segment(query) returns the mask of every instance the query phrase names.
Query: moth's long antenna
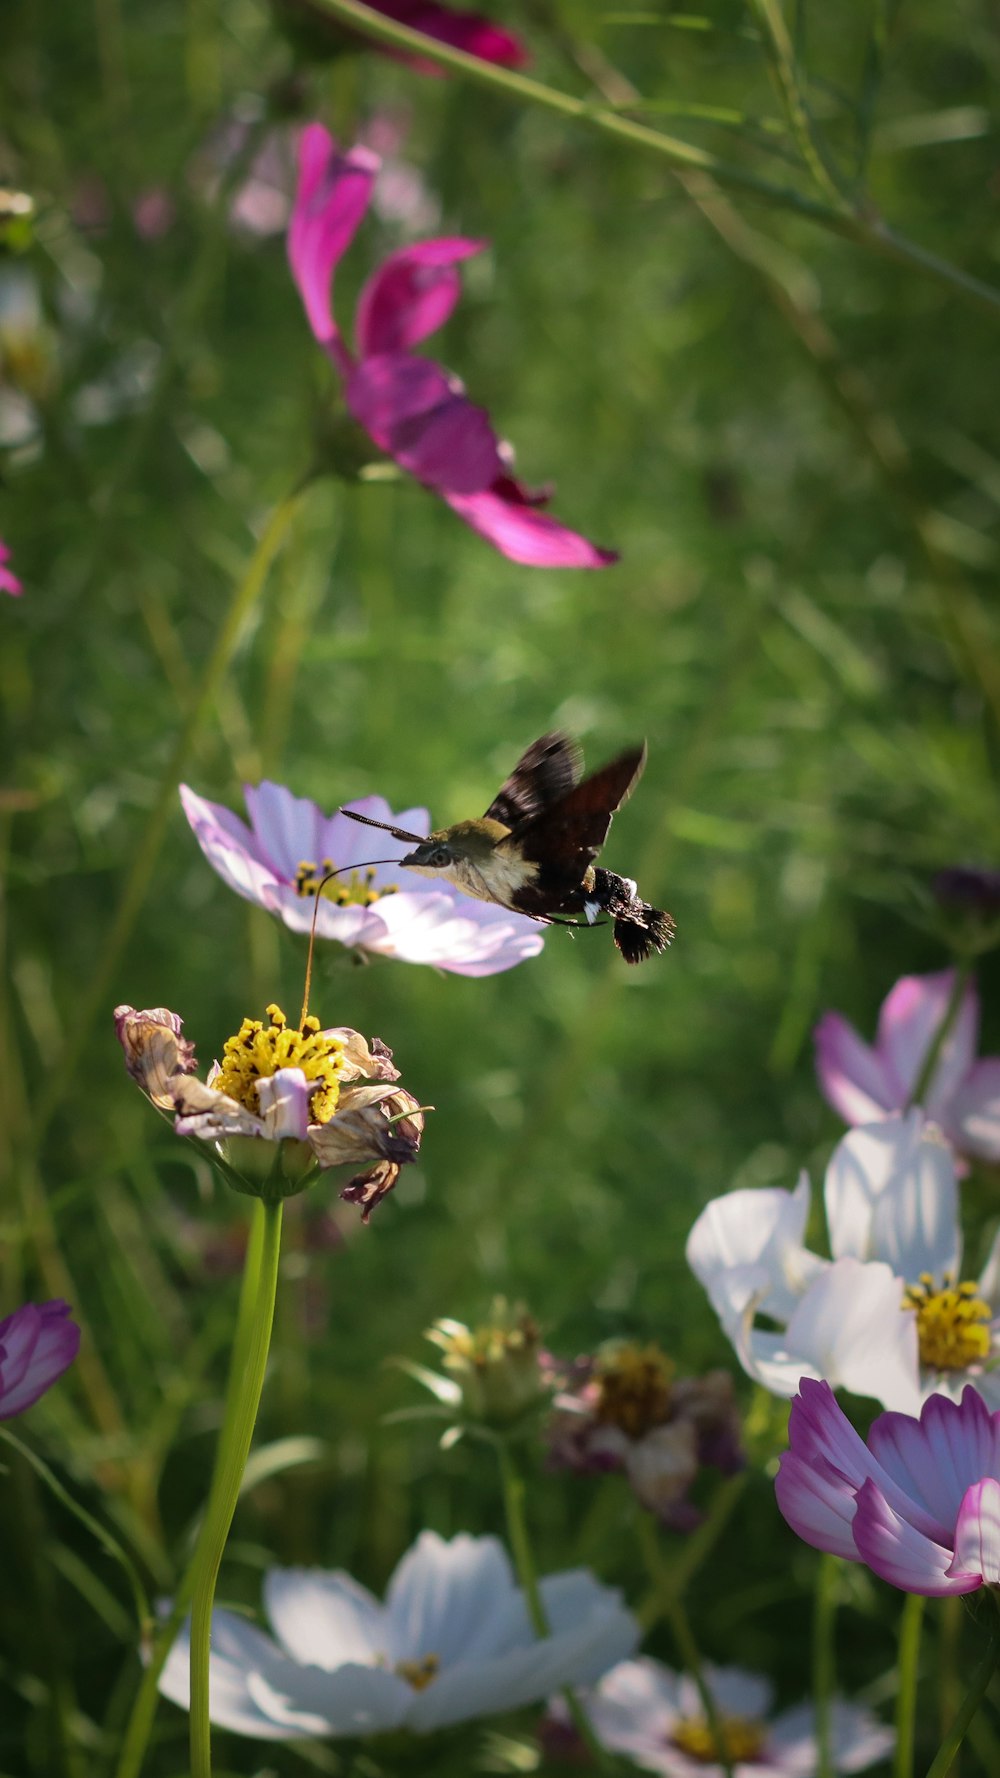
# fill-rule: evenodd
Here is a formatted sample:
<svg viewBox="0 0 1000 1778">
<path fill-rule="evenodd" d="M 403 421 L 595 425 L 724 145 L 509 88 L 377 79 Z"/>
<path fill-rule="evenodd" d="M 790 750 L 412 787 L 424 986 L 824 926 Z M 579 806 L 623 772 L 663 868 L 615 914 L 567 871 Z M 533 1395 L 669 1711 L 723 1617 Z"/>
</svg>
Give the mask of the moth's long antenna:
<svg viewBox="0 0 1000 1778">
<path fill-rule="evenodd" d="M 428 837 L 414 834 L 390 823 L 376 820 L 351 809 L 343 805 L 337 812 L 355 821 L 389 833 L 398 839 L 407 843 L 420 845 Z"/>
<path fill-rule="evenodd" d="M 306 960 L 306 980 L 302 995 L 302 1010 L 299 1016 L 299 1030 L 301 1031 L 309 1012 L 309 991 L 312 986 L 313 954 L 316 948 L 316 922 L 319 916 L 319 901 L 324 889 L 336 877 L 342 877 L 346 870 L 367 870 L 372 864 L 399 864 L 399 858 L 368 858 L 359 864 L 342 864 L 338 870 L 328 870 L 325 877 L 321 877 L 316 887 L 316 905 L 313 909 L 312 924 L 309 929 L 309 955 Z"/>
</svg>

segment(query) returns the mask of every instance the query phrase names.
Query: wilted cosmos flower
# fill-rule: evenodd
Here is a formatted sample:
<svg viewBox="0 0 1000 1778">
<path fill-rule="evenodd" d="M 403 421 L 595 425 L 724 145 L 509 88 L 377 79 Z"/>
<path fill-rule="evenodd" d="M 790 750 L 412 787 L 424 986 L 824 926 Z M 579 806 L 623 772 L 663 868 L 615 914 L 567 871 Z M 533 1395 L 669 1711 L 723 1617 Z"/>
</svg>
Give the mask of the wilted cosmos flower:
<svg viewBox="0 0 1000 1778">
<path fill-rule="evenodd" d="M 730 1474 L 744 1466 L 740 1421 L 729 1373 L 719 1370 L 695 1377 L 675 1378 L 673 1362 L 656 1346 L 615 1341 L 566 1367 L 545 1433 L 551 1467 L 594 1473 L 623 1470 L 639 1502 L 666 1524 L 681 1530 L 691 1529 L 701 1517 L 686 1496 L 704 1466 Z"/>
<path fill-rule="evenodd" d="M 832 1262 L 802 1245 L 810 1208 L 810 1185 L 804 1173 L 794 1193 L 779 1189 L 740 1189 L 710 1202 L 688 1236 L 687 1255 L 747 1373 L 778 1395 L 792 1395 L 802 1377 L 820 1378 L 909 1413 L 936 1390 L 957 1396 L 968 1381 L 1000 1408 L 1000 1370 L 993 1368 L 1000 1346 L 1000 1234 L 995 1240 L 979 1279 L 963 1279 L 956 1171 L 951 1152 L 935 1126 L 917 1110 L 851 1131 L 838 1145 L 826 1173 L 824 1193 Z M 782 1332 L 756 1327 L 757 1313 L 782 1326 Z"/>
<path fill-rule="evenodd" d="M 451 1318 L 440 1318 L 426 1335 L 442 1351 L 445 1376 L 419 1367 L 406 1367 L 448 1408 L 463 1420 L 506 1429 L 552 1397 L 550 1369 L 535 1319 L 522 1307 L 497 1296 L 492 1303 L 488 1320 L 472 1327 Z"/>
<path fill-rule="evenodd" d="M 866 1124 L 908 1108 L 930 1049 L 946 1015 L 957 982 L 954 969 L 929 975 L 900 978 L 884 1001 L 879 1015 L 876 1042 L 870 1047 L 838 1012 L 826 1013 L 815 1030 L 817 1071 L 824 1097 L 849 1125 Z M 953 1025 L 942 1044 L 921 1102 L 959 1153 L 1000 1161 L 1000 1057 L 976 1058 L 979 1024 L 979 999 L 973 983 L 966 984 Z"/>
<path fill-rule="evenodd" d="M 433 966 L 465 976 L 485 976 L 505 970 L 541 951 L 543 939 L 538 923 L 494 905 L 475 902 L 442 882 L 381 864 L 366 866 L 373 849 L 383 858 L 403 857 L 409 846 L 384 833 L 375 834 L 338 813 L 326 818 L 316 806 L 273 782 L 244 789 L 251 827 L 230 811 L 181 786 L 183 807 L 204 855 L 227 884 L 239 894 L 278 915 L 293 931 L 309 932 L 321 878 L 334 868 L 344 872 L 321 888 L 316 935 L 365 952 Z M 381 797 L 367 797 L 346 805 L 377 820 L 388 821 L 422 835 L 431 831 L 428 811 L 414 808 L 396 816 Z"/>
<path fill-rule="evenodd" d="M 394 1084 L 399 1077 L 388 1049 L 375 1038 L 370 1046 L 358 1032 L 346 1027 L 320 1030 L 317 1018 L 308 1015 L 299 1029 L 289 1025 L 277 1005 L 267 1007 L 268 1025 L 245 1018 L 238 1033 L 225 1041 L 222 1064 L 214 1063 L 205 1083 L 195 1076 L 194 1046 L 182 1036 L 182 1020 L 164 1007 L 140 1011 L 124 1005 L 115 1009 L 115 1024 L 130 1075 L 159 1109 L 174 1114 L 176 1134 L 214 1144 L 250 1191 L 287 1195 L 302 1188 L 316 1169 L 375 1162 L 345 1186 L 340 1197 L 361 1206 L 363 1221 L 395 1185 L 401 1166 L 416 1159 L 423 1127 L 423 1113 L 412 1095 Z"/>
<path fill-rule="evenodd" d="M 788 1451 L 782 1456 L 775 1485 L 779 1509 L 792 1528 L 806 1542 L 822 1550 L 862 1562 L 893 1585 L 907 1592 L 935 1596 L 1000 1586 L 1000 1413 L 991 1412 L 975 1389 L 966 1388 L 959 1403 L 937 1394 L 924 1403 L 919 1418 L 889 1411 L 875 1418 L 865 1444 L 841 1411 L 827 1383 L 805 1380 L 791 1409 Z"/>
<path fill-rule="evenodd" d="M 57 1299 L 38 1305 L 28 1303 L 0 1321 L 0 1420 L 13 1417 L 32 1405 L 63 1373 L 76 1357 L 80 1342 L 80 1329 L 70 1318 L 70 1306 L 65 1302 Z"/>
<path fill-rule="evenodd" d="M 377 156 L 361 146 L 343 154 L 323 125 L 311 124 L 303 131 L 299 146 L 299 181 L 288 238 L 289 260 L 314 335 L 342 376 L 348 410 L 378 446 L 405 471 L 438 495 L 468 524 L 512 560 L 528 565 L 554 567 L 601 567 L 616 559 L 540 510 L 548 495 L 530 491 L 513 477 L 511 451 L 497 439 L 486 411 L 470 402 L 457 380 L 439 365 L 414 353 L 413 348 L 448 319 L 461 293 L 457 265 L 482 250 L 483 242 L 457 236 L 429 240 L 393 252 L 362 288 L 356 314 L 357 356 L 349 349 L 334 320 L 332 305 L 333 274 L 366 212 L 380 163 Z"/>
<path fill-rule="evenodd" d="M 12 596 L 20 596 L 23 591 L 22 583 L 6 565 L 11 559 L 11 551 L 0 537 L 0 590 Z"/>
<path fill-rule="evenodd" d="M 818 1729 L 814 1708 L 803 1704 L 773 1715 L 773 1688 L 766 1678 L 734 1668 L 718 1668 L 705 1663 L 704 1676 L 717 1710 L 719 1739 L 706 1719 L 698 1689 L 690 1677 L 678 1674 L 656 1660 L 642 1657 L 615 1666 L 581 1702 L 601 1746 L 624 1754 L 642 1768 L 673 1778 L 723 1778 L 722 1757 L 743 1778 L 813 1778 L 819 1766 Z M 829 1722 L 831 1769 L 839 1774 L 858 1772 L 889 1755 L 895 1735 L 866 1710 L 834 1699 Z M 570 1725 L 564 1700 L 554 1698 L 542 1731 L 543 1746 L 548 1744 L 550 1725 Z"/>
<path fill-rule="evenodd" d="M 536 1637 L 504 1550 L 496 1538 L 459 1535 L 449 1542 L 426 1530 L 398 1565 L 389 1583 L 384 1605 L 346 1573 L 309 1569 L 272 1569 L 264 1579 L 265 1604 L 276 1640 L 225 1609 L 213 1612 L 209 1682 L 211 1719 L 220 1726 L 267 1740 L 372 1735 L 404 1728 L 420 1735 L 481 1716 L 517 1709 L 565 1685 L 589 1684 L 635 1648 L 639 1627 L 616 1593 L 582 1569 L 542 1578 L 539 1590 L 551 1633 Z M 188 1639 L 185 1631 L 174 1645 L 160 1680 L 161 1692 L 184 1707 L 189 1703 Z"/>
</svg>

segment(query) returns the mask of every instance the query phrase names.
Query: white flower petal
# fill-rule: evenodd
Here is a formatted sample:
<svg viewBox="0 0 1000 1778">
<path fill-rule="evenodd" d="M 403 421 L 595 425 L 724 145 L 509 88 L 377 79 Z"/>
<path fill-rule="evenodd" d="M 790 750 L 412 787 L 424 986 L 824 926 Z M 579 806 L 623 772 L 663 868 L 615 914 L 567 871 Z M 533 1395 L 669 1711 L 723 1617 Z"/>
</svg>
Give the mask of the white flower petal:
<svg viewBox="0 0 1000 1778">
<path fill-rule="evenodd" d="M 916 1317 L 902 1308 L 904 1283 L 886 1264 L 845 1258 L 837 1261 L 809 1287 L 784 1333 L 788 1351 L 800 1355 L 813 1372 L 832 1384 L 881 1401 L 885 1407 L 913 1414 L 919 1410 L 920 1397 Z"/>
<path fill-rule="evenodd" d="M 236 1732 L 264 1739 L 279 1740 L 312 1736 L 325 1731 L 325 1721 L 295 1706 L 296 1688 L 303 1670 L 277 1647 L 270 1638 L 243 1619 L 221 1608 L 213 1611 L 209 1671 L 210 1716 L 213 1723 Z M 184 1624 L 170 1652 L 159 1680 L 160 1693 L 187 1710 L 190 1702 L 190 1659 L 189 1624 Z M 271 1694 L 281 1702 L 277 1715 L 255 1698 L 252 1683 L 258 1675 L 265 1678 Z"/>
<path fill-rule="evenodd" d="M 297 1668 L 296 1697 L 299 1717 L 307 1707 L 317 1736 L 364 1736 L 392 1732 L 404 1723 L 413 1691 L 406 1681 L 388 1669 L 348 1663 L 331 1673 L 307 1666 Z M 268 1676 L 258 1672 L 251 1675 L 250 1690 L 254 1700 L 273 1722 L 294 1721 L 297 1715 L 276 1692 Z"/>
<path fill-rule="evenodd" d="M 879 1122 L 854 1129 L 838 1144 L 827 1170 L 824 1195 L 833 1256 L 883 1260 L 910 1281 L 915 1281 L 923 1271 L 939 1276 L 958 1267 L 959 1241 L 955 1171 L 948 1149 L 917 1108 L 904 1115 L 895 1114 Z"/>
<path fill-rule="evenodd" d="M 298 1068 L 284 1068 L 276 1071 L 273 1076 L 260 1078 L 257 1083 L 257 1095 L 268 1140 L 277 1141 L 287 1138 L 305 1141 L 309 1125 L 309 1104 L 312 1090 L 302 1070 Z"/>
<path fill-rule="evenodd" d="M 346 1662 L 362 1662 L 388 1655 L 389 1629 L 383 1605 L 347 1573 L 300 1568 L 277 1568 L 269 1570 L 264 1580 L 264 1600 L 267 1613 L 281 1644 L 295 1660 L 331 1671 Z"/>
<path fill-rule="evenodd" d="M 762 1312 L 781 1320 L 789 1316 L 807 1283 L 825 1264 L 802 1245 L 810 1204 L 809 1178 L 803 1173 L 793 1193 L 780 1188 L 736 1190 L 711 1201 L 698 1217 L 687 1239 L 686 1260 L 706 1290 L 727 1331 L 749 1293 L 764 1289 L 759 1306 Z"/>
<path fill-rule="evenodd" d="M 417 1660 L 434 1653 L 445 1667 L 491 1652 L 497 1647 L 498 1630 L 506 1609 L 517 1593 L 508 1556 L 496 1538 L 460 1535 L 448 1542 L 432 1531 L 422 1532 L 391 1577 L 386 1596 L 386 1613 L 393 1659 Z"/>
<path fill-rule="evenodd" d="M 830 1715 L 830 1747 L 834 1771 L 841 1774 L 857 1772 L 888 1757 L 895 1744 L 895 1731 L 881 1723 L 870 1711 L 834 1699 Z M 779 1714 L 770 1726 L 767 1751 L 789 1778 L 814 1778 L 818 1758 L 815 1712 L 812 1706 L 803 1704 Z"/>
</svg>

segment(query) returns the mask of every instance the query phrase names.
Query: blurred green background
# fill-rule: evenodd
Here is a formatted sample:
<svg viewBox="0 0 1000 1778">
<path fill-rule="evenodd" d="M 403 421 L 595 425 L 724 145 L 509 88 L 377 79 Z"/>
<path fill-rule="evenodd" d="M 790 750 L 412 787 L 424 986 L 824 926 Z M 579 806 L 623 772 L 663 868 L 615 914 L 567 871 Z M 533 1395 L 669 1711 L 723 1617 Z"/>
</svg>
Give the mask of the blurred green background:
<svg viewBox="0 0 1000 1778">
<path fill-rule="evenodd" d="M 391 1043 L 408 1087 L 435 1106 L 421 1158 L 366 1230 L 326 1186 L 290 1208 L 278 1328 L 257 1443 L 308 1436 L 323 1449 L 252 1488 L 238 1516 L 220 1596 L 255 1603 L 268 1560 L 340 1563 L 378 1587 L 417 1529 L 500 1529 L 499 1493 L 488 1452 L 464 1444 L 443 1457 L 429 1431 L 381 1423 L 417 1393 L 387 1360 L 427 1357 L 421 1333 L 438 1314 L 476 1320 L 496 1290 L 528 1303 L 560 1354 L 624 1332 L 660 1340 L 686 1369 L 731 1358 L 682 1257 L 686 1232 L 704 1201 L 735 1183 L 791 1183 L 804 1164 L 818 1177 L 839 1128 L 814 1085 L 810 1028 L 833 1005 L 867 1030 L 898 973 L 945 966 L 926 895 L 931 872 L 950 863 L 1000 864 L 996 814 L 1000 464 L 994 371 L 1000 314 L 944 281 L 756 198 L 677 180 L 667 160 L 459 80 L 432 79 L 364 50 L 310 60 L 259 0 L 98 0 L 71 9 L 7 0 L 0 14 L 0 184 L 33 197 L 34 224 L 9 228 L 0 270 L 0 528 L 26 592 L 0 609 L 2 1307 L 66 1293 L 86 1327 L 83 1359 L 21 1427 L 77 1495 L 138 1550 L 156 1592 L 169 1592 L 210 1472 L 246 1206 L 196 1166 L 127 1080 L 110 1023 L 116 1001 L 178 1009 L 203 1061 L 268 1000 L 298 1006 L 306 947 L 225 889 L 202 859 L 173 794 L 179 735 L 189 783 L 237 808 L 241 782 L 271 776 L 328 808 L 374 791 L 445 821 L 482 810 L 522 747 L 552 725 L 580 735 L 591 767 L 645 734 L 650 764 L 605 853 L 679 923 L 671 953 L 628 972 L 603 934 L 550 934 L 540 959 L 480 982 L 321 949 L 312 1007 Z M 228 668 L 198 711 L 203 675 L 270 511 L 303 479 L 339 398 L 288 277 L 281 227 L 291 129 L 310 116 L 392 147 L 382 214 L 371 213 L 336 279 L 341 322 L 372 266 L 414 232 L 487 236 L 492 251 L 466 268 L 464 298 L 433 350 L 489 409 L 529 482 L 557 481 L 556 512 L 623 558 L 606 573 L 541 572 L 509 564 L 419 487 L 323 478 L 308 486 Z M 817 129 L 851 201 L 973 275 L 1000 283 L 996 19 L 987 4 L 799 3 L 791 15 Z M 0 1770 L 4 1775 L 106 1772 L 138 1672 L 120 1576 L 14 1457 L 0 1483 L 5 1608 L 0 1616 Z M 759 178 L 817 197 L 776 95 L 753 11 L 722 0 L 707 13 L 525 0 L 502 15 L 530 43 L 538 76 L 697 142 Z M 808 1689 L 811 1555 L 784 1529 L 761 1465 L 689 1603 L 706 1653 L 773 1673 L 787 1702 Z M 546 1477 L 536 1464 L 529 1502 L 543 1567 L 587 1561 L 638 1599 L 644 1588 L 623 1485 Z M 843 1683 L 890 1698 L 897 1600 L 853 1570 L 844 1583 Z M 473 1730 L 416 1758 L 434 1771 L 531 1765 L 529 1712 L 515 1744 Z M 220 1738 L 219 1771 L 347 1770 L 348 1759 Z M 184 1771 L 186 1719 L 164 1704 L 150 1774 Z M 996 968 L 982 969 L 985 1049 L 1000 1047 Z M 115 918 L 154 853 L 158 805 L 170 813 L 148 889 Z M 996 1182 L 977 1176 L 966 1189 L 977 1228 L 989 1218 Z"/>
</svg>

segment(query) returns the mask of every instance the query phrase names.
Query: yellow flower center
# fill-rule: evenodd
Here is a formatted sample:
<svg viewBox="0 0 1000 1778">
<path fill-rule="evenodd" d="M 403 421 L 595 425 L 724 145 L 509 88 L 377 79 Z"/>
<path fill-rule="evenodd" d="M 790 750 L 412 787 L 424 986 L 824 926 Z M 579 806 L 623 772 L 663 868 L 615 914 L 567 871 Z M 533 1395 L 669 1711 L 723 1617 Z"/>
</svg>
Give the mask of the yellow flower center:
<svg viewBox="0 0 1000 1778">
<path fill-rule="evenodd" d="M 921 1274 L 918 1284 L 905 1288 L 902 1306 L 916 1312 L 920 1360 L 923 1365 L 938 1370 L 961 1370 L 988 1358 L 991 1347 L 991 1308 L 977 1294 L 977 1285 L 970 1281 L 956 1283 L 947 1275 L 940 1289 L 935 1289 L 932 1274 Z"/>
<path fill-rule="evenodd" d="M 272 1003 L 265 1009 L 271 1024 L 245 1018 L 237 1034 L 226 1039 L 220 1071 L 212 1084 L 255 1115 L 261 1115 L 256 1083 L 285 1068 L 298 1068 L 314 1086 L 310 1099 L 310 1121 L 320 1124 L 327 1123 L 336 1111 L 344 1062 L 344 1040 L 320 1032 L 319 1020 L 310 1014 L 300 1028 L 289 1027 L 282 1009 Z"/>
<path fill-rule="evenodd" d="M 375 867 L 366 868 L 363 875 L 357 870 L 323 884 L 323 880 L 334 868 L 332 860 L 326 858 L 319 867 L 313 861 L 300 861 L 293 884 L 299 897 L 314 897 L 318 894 L 340 907 L 354 905 L 365 907 L 371 906 L 384 896 L 398 892 L 396 884 L 375 887 Z"/>
<path fill-rule="evenodd" d="M 408 1683 L 415 1691 L 421 1691 L 427 1688 L 437 1676 L 440 1666 L 440 1657 L 433 1652 L 417 1660 L 404 1660 L 396 1663 L 394 1671 Z"/>
<path fill-rule="evenodd" d="M 661 1425 L 668 1419 L 673 1365 L 655 1343 L 642 1347 L 626 1342 L 604 1351 L 598 1358 L 596 1375 L 599 1391 L 596 1413 L 599 1420 L 617 1426 L 630 1438 L 638 1439 L 655 1426 Z"/>
<path fill-rule="evenodd" d="M 765 1726 L 755 1719 L 734 1716 L 720 1718 L 718 1739 L 705 1718 L 694 1718 L 683 1720 L 675 1726 L 670 1736 L 671 1743 L 694 1759 L 707 1764 L 714 1763 L 724 1759 L 731 1765 L 752 1761 L 759 1757 L 765 1742 Z"/>
</svg>

